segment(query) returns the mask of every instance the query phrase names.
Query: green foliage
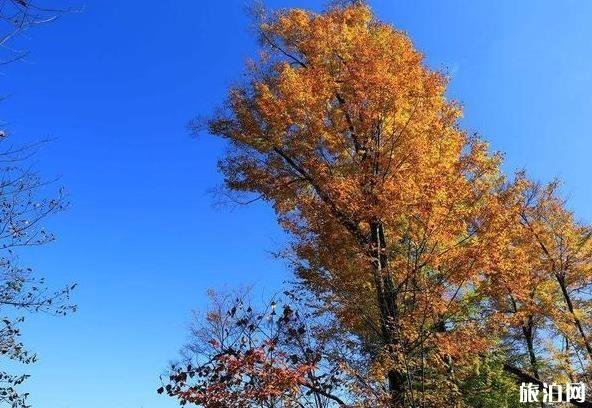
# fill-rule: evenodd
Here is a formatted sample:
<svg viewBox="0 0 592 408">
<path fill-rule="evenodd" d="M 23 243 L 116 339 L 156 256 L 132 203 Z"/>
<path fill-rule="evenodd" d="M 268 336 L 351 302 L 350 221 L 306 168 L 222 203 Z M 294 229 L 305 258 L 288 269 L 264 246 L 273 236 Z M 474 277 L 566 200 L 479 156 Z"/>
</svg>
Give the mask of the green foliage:
<svg viewBox="0 0 592 408">
<path fill-rule="evenodd" d="M 461 385 L 461 393 L 467 405 L 474 408 L 523 408 L 536 407 L 538 404 L 530 403 L 521 403 L 519 400 L 519 386 L 514 378 L 504 371 L 502 358 L 494 355 L 490 355 L 479 359 L 471 369 L 466 379 Z"/>
</svg>

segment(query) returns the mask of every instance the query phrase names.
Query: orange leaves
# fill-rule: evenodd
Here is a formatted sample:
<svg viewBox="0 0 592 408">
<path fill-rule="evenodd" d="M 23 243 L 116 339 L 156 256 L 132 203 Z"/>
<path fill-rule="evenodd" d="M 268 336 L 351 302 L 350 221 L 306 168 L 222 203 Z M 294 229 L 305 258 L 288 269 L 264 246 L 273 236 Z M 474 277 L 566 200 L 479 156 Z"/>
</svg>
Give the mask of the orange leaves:
<svg viewBox="0 0 592 408">
<path fill-rule="evenodd" d="M 375 20 L 368 6 L 352 5 L 317 14 L 301 10 L 283 11 L 260 27 L 265 57 L 252 71 L 248 83 L 231 91 L 226 113 L 210 120 L 210 132 L 229 140 L 233 148 L 221 165 L 229 189 L 259 194 L 273 205 L 281 225 L 292 235 L 292 256 L 296 275 L 309 290 L 326 300 L 347 330 L 364 340 L 375 359 L 387 348 L 415 361 L 443 354 L 455 360 L 484 351 L 498 343 L 500 333 L 534 333 L 540 327 L 578 339 L 577 345 L 588 343 L 588 302 L 577 292 L 592 285 L 592 229 L 577 223 L 551 187 L 537 192 L 522 173 L 509 182 L 500 169 L 502 155 L 489 153 L 488 144 L 476 137 L 470 137 L 460 128 L 461 106 L 446 98 L 447 77 L 428 68 L 408 36 L 389 25 Z"/>
<path fill-rule="evenodd" d="M 295 368 L 288 367 L 284 362 L 285 356 L 280 355 L 273 357 L 263 348 L 255 348 L 239 355 L 223 353 L 215 357 L 214 365 L 206 377 L 206 381 L 198 386 L 190 387 L 183 387 L 171 394 L 179 399 L 208 408 L 235 408 L 244 407 L 258 403 L 265 403 L 275 398 L 279 398 L 288 393 L 299 393 L 298 388 L 304 381 L 305 376 L 313 367 L 305 364 L 300 365 Z M 176 383 L 183 383 L 187 378 L 184 372 L 175 376 Z"/>
<path fill-rule="evenodd" d="M 468 139 L 458 126 L 461 108 L 445 98 L 446 78 L 423 65 L 423 58 L 405 34 L 375 20 L 367 6 L 350 6 L 316 14 L 300 10 L 283 11 L 261 28 L 269 64 L 266 73 L 253 76 L 248 84 L 232 93 L 229 116 L 214 118 L 209 125 L 212 132 L 229 139 L 237 148 L 222 165 L 229 187 L 261 194 L 273 204 L 284 227 L 293 234 L 298 275 L 314 291 L 332 297 L 340 305 L 337 313 L 360 335 L 369 335 L 383 310 L 376 302 L 383 281 L 393 281 L 395 293 L 388 294 L 400 310 L 397 323 L 404 330 L 400 338 L 412 341 L 457 309 L 458 298 L 449 295 L 477 283 L 494 232 L 489 231 L 497 219 L 498 201 L 495 195 L 501 184 L 498 157 L 489 155 L 483 142 Z M 371 237 L 373 224 L 382 225 L 384 246 L 379 255 Z M 375 269 L 378 257 L 384 258 L 380 273 Z"/>
</svg>

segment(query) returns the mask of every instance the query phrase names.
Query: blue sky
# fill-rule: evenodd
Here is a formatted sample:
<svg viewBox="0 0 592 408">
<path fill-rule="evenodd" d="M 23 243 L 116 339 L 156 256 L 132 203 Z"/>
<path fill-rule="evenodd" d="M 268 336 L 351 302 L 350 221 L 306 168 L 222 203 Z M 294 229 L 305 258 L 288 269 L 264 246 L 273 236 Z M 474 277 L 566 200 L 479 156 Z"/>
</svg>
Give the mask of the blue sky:
<svg viewBox="0 0 592 408">
<path fill-rule="evenodd" d="M 289 274 L 268 252 L 281 246 L 284 239 L 269 208 L 260 203 L 231 211 L 217 208 L 209 191 L 222 181 L 216 170 L 216 160 L 223 152 L 223 143 L 210 137 L 190 138 L 184 126 L 195 114 L 208 113 L 223 100 L 227 87 L 241 76 L 246 58 L 256 50 L 243 0 L 152 2 L 103 0 L 86 2 L 85 11 L 33 30 L 18 43 L 32 52 L 25 62 L 1 68 L 0 85 L 7 98 L 0 105 L 0 114 L 16 143 L 50 136 L 58 139 L 36 158 L 36 168 L 49 177 L 60 173 L 72 204 L 68 211 L 49 222 L 59 240 L 48 247 L 25 252 L 22 258 L 53 283 L 79 282 L 74 298 L 81 311 L 65 319 L 31 315 L 24 327 L 24 341 L 40 355 L 41 361 L 29 370 L 33 376 L 25 385 L 36 408 L 168 408 L 178 404 L 156 393 L 158 377 L 186 339 L 191 310 L 204 304 L 206 288 L 252 286 L 272 294 Z M 449 95 L 465 103 L 465 128 L 481 133 L 497 149 L 506 152 L 506 170 L 525 168 L 534 177 L 545 181 L 557 176 L 565 181 L 564 191 L 573 209 L 585 220 L 592 219 L 592 188 L 589 182 L 592 121 L 592 3 L 580 1 L 408 1 L 378 0 L 371 2 L 378 16 L 409 33 L 432 67 L 446 67 L 453 77 Z M 269 7 L 295 6 L 321 10 L 324 2 L 268 0 Z"/>
</svg>

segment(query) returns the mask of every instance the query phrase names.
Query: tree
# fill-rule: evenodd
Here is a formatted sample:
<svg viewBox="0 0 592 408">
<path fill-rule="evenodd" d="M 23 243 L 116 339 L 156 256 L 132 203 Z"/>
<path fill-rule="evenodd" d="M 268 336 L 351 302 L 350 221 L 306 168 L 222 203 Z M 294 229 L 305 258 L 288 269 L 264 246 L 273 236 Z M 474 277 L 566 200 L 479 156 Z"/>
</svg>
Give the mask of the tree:
<svg viewBox="0 0 592 408">
<path fill-rule="evenodd" d="M 7 147 L 0 156 L 0 311 L 2 318 L 0 325 L 0 354 L 5 358 L 26 364 L 35 363 L 36 355 L 27 350 L 19 340 L 20 336 L 19 324 L 24 320 L 23 312 L 44 312 L 63 315 L 76 309 L 69 302 L 69 295 L 75 285 L 53 292 L 47 290 L 44 279 L 35 277 L 32 270 L 21 265 L 18 258 L 18 252 L 23 247 L 45 245 L 53 240 L 54 236 L 43 227 L 42 223 L 45 218 L 63 210 L 65 205 L 63 194 L 60 190 L 54 197 L 46 198 L 41 195 L 42 188 L 47 185 L 40 177 L 23 164 L 25 159 L 33 153 L 34 145 L 16 148 Z M 2 369 L 0 373 L 0 404 L 12 407 L 27 407 L 26 401 L 27 395 L 19 393 L 16 388 L 29 376 L 12 374 Z"/>
<path fill-rule="evenodd" d="M 461 108 L 444 97 L 446 77 L 425 67 L 407 36 L 389 26 L 375 21 L 368 7 L 359 5 L 332 9 L 320 16 L 300 10 L 288 10 L 260 27 L 267 54 L 249 83 L 231 91 L 227 115 L 212 119 L 209 130 L 230 140 L 235 150 L 221 163 L 229 188 L 240 191 L 256 191 L 272 202 L 284 227 L 295 236 L 294 251 L 299 260 L 298 275 L 312 289 L 334 304 L 348 329 L 365 338 L 377 364 L 383 368 L 392 393 L 393 404 L 402 404 L 410 397 L 410 372 L 421 372 L 426 363 L 445 373 L 450 370 L 448 359 L 464 357 L 466 349 L 486 350 L 482 326 L 473 321 L 450 323 L 463 307 L 464 289 L 472 284 L 487 261 L 486 248 L 491 245 L 482 232 L 494 222 L 497 197 L 492 193 L 504 184 L 498 169 L 499 157 L 487 155 L 485 143 L 467 136 L 456 126 Z M 437 342 L 440 353 L 431 352 Z"/>
<path fill-rule="evenodd" d="M 520 215 L 520 224 L 522 245 L 526 245 L 531 260 L 524 264 L 531 269 L 524 274 L 533 278 L 526 297 L 524 288 L 516 303 L 519 308 L 529 311 L 522 314 L 522 323 L 528 330 L 523 330 L 522 338 L 527 346 L 531 367 L 530 372 L 539 379 L 538 369 L 543 366 L 536 360 L 547 360 L 547 377 L 550 371 L 568 381 L 590 382 L 590 366 L 592 347 L 589 319 L 592 310 L 589 295 L 592 284 L 592 230 L 590 226 L 577 221 L 557 193 L 558 184 L 554 182 L 547 186 L 531 183 L 526 191 Z M 547 342 L 546 347 L 536 350 L 533 344 L 537 337 Z M 517 292 L 515 284 L 511 292 Z"/>
<path fill-rule="evenodd" d="M 459 406 L 476 404 L 467 394 L 467 384 L 484 383 L 474 368 L 487 366 L 498 375 L 499 384 L 508 384 L 508 379 L 536 382 L 561 378 L 549 368 L 571 366 L 575 359 L 590 358 L 586 297 L 574 295 L 588 285 L 588 228 L 575 223 L 553 194 L 541 194 L 522 173 L 508 179 L 500 170 L 501 155 L 488 153 L 487 143 L 460 128 L 461 106 L 445 97 L 447 76 L 429 69 L 407 35 L 375 19 L 369 7 L 357 2 L 334 7 L 320 14 L 298 9 L 283 10 L 260 20 L 261 58 L 250 65 L 246 82 L 230 90 L 225 109 L 206 123 L 210 133 L 228 139 L 231 148 L 220 164 L 228 190 L 266 200 L 274 206 L 279 222 L 293 238 L 289 255 L 300 284 L 323 302 L 318 308 L 332 312 L 341 330 L 360 340 L 360 357 L 367 361 L 366 379 L 384 383 L 389 407 Z M 540 335 L 550 340 L 563 335 L 567 345 L 560 352 L 545 350 L 543 356 L 553 362 L 542 372 Z M 588 382 L 586 361 L 577 379 Z M 350 395 L 345 401 L 349 404 L 356 399 Z"/>
<path fill-rule="evenodd" d="M 56 291 L 49 290 L 44 279 L 36 276 L 31 269 L 21 264 L 18 254 L 22 248 L 47 244 L 54 240 L 54 235 L 41 225 L 45 219 L 63 210 L 67 204 L 62 189 L 49 195 L 45 191 L 52 183 L 41 178 L 30 166 L 29 159 L 44 142 L 18 146 L 10 145 L 6 131 L 0 129 L 0 319 L 0 355 L 5 359 L 25 364 L 34 363 L 38 358 L 21 343 L 19 324 L 23 322 L 25 313 L 41 312 L 62 315 L 75 310 L 75 306 L 70 304 L 69 295 L 76 285 L 70 285 Z M 44 7 L 28 0 L 1 0 L 0 5 L 0 42 L 4 53 L 0 58 L 0 65 L 11 63 L 23 58 L 27 53 L 7 47 L 12 39 L 31 27 L 54 19 L 68 10 Z M 15 374 L 2 367 L 0 371 L 0 405 L 15 408 L 26 408 L 28 393 L 19 392 L 18 388 L 29 376 L 25 374 Z"/>
<path fill-rule="evenodd" d="M 26 56 L 27 52 L 22 50 L 14 49 L 10 46 L 13 40 L 28 29 L 38 25 L 52 21 L 65 13 L 76 11 L 70 7 L 58 7 L 46 5 L 41 1 L 21 0 L 0 0 L 0 44 L 3 53 L 0 57 L 0 65 L 5 65 L 20 60 Z"/>
</svg>

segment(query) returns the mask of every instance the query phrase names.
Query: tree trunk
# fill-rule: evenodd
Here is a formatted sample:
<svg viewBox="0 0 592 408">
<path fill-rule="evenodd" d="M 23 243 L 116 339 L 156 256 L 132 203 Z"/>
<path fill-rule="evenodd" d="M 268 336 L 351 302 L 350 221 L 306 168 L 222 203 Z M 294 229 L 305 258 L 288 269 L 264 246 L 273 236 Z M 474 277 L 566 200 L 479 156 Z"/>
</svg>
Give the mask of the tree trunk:
<svg viewBox="0 0 592 408">
<path fill-rule="evenodd" d="M 374 277 L 377 291 L 377 300 L 379 305 L 381 325 L 382 337 L 383 344 L 391 351 L 396 352 L 396 348 L 399 342 L 397 332 L 397 325 L 398 311 L 396 301 L 396 294 L 395 285 L 388 267 L 388 258 L 386 252 L 386 244 L 382 222 L 378 220 L 374 220 L 370 223 L 371 231 L 371 248 L 373 260 Z M 405 386 L 405 374 L 392 368 L 388 373 L 387 377 L 390 395 L 390 405 L 394 408 L 398 408 L 404 405 L 406 387 Z"/>
<path fill-rule="evenodd" d="M 592 358 L 592 347 L 583 327 L 582 323 L 575 313 L 575 309 L 570 295 L 568 291 L 564 276 L 556 273 L 556 279 L 560 287 L 564 300 L 579 333 L 582 339 L 585 348 L 590 358 Z"/>
</svg>

